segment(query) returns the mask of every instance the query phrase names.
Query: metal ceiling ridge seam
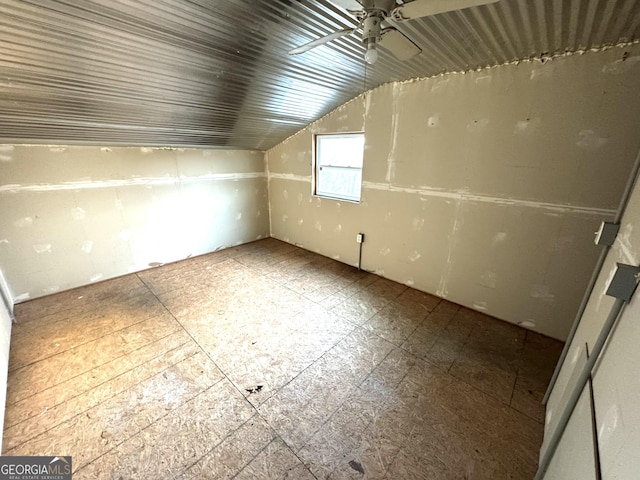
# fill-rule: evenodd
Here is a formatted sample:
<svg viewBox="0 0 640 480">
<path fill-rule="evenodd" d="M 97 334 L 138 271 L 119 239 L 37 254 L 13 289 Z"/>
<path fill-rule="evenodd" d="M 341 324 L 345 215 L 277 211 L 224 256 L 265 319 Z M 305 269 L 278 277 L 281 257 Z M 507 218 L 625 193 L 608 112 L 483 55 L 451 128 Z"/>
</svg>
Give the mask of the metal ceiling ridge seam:
<svg viewBox="0 0 640 480">
<path fill-rule="evenodd" d="M 361 93 L 306 125 L 301 129 L 265 151 L 268 152 L 287 142 L 291 139 L 302 133 L 307 129 L 355 101 L 361 98 L 365 100 L 367 94 L 383 87 L 394 84 L 402 85 L 453 75 L 462 75 L 474 72 L 474 73 L 501 67 L 518 65 L 524 63 L 536 63 L 545 64 L 555 59 L 602 52 L 617 48 L 626 48 L 638 45 L 640 44 L 640 38 L 632 41 L 574 50 L 545 55 L 533 55 L 527 58 L 513 60 L 498 64 L 475 68 L 470 68 L 465 70 L 447 71 L 428 76 L 420 77 L 414 77 L 409 79 L 387 82 L 383 83 Z"/>
<path fill-rule="evenodd" d="M 4 146 L 17 147 L 33 147 L 52 148 L 65 149 L 70 147 L 79 148 L 119 148 L 136 149 L 163 150 L 181 152 L 191 149 L 201 150 L 206 149 L 222 151 L 243 151 L 264 153 L 265 150 L 250 148 L 236 148 L 228 146 L 223 146 L 201 145 L 197 144 L 191 145 L 174 145 L 150 144 L 146 145 L 136 144 L 122 144 L 112 143 L 96 144 L 74 143 L 58 144 L 40 143 L 22 143 L 0 142 L 0 147 Z"/>
</svg>

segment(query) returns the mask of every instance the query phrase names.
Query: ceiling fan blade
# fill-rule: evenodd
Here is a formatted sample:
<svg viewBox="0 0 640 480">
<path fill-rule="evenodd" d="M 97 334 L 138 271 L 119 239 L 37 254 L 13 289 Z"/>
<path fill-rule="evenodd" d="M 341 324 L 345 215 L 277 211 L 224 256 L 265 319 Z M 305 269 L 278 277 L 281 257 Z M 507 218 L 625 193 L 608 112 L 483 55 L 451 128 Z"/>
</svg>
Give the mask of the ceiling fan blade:
<svg viewBox="0 0 640 480">
<path fill-rule="evenodd" d="M 311 41 L 292 50 L 288 52 L 291 55 L 301 54 L 319 46 L 341 37 L 347 35 L 354 33 L 358 28 L 349 28 L 334 32 L 330 34 L 315 40 Z"/>
<path fill-rule="evenodd" d="M 362 6 L 358 1 L 354 0 L 330 0 L 333 4 L 344 9 L 348 11 L 358 11 L 362 10 Z"/>
<path fill-rule="evenodd" d="M 416 0 L 406 3 L 394 9 L 390 15 L 395 21 L 401 21 L 413 19 L 437 14 L 466 8 L 494 3 L 500 0 Z"/>
<path fill-rule="evenodd" d="M 388 50 L 397 58 L 402 61 L 408 60 L 421 53 L 423 51 L 403 34 L 394 28 L 390 27 L 382 31 L 382 38 L 378 45 Z"/>
</svg>

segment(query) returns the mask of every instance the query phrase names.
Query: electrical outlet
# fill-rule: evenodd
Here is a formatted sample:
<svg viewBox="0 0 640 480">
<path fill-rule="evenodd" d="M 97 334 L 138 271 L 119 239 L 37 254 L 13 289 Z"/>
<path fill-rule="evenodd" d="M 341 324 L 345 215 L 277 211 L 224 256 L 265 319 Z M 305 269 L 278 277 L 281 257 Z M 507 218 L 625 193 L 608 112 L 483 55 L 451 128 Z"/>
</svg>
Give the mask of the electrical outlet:
<svg viewBox="0 0 640 480">
<path fill-rule="evenodd" d="M 357 244 L 358 243 L 363 243 L 364 241 L 364 233 L 358 233 L 356 237 Z"/>
</svg>

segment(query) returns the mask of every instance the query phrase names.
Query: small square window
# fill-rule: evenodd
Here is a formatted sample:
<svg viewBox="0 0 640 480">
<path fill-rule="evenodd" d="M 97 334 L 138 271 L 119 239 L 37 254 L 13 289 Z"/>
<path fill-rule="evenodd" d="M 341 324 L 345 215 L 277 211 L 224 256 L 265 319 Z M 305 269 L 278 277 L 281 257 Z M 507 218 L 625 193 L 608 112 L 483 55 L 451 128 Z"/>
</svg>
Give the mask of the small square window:
<svg viewBox="0 0 640 480">
<path fill-rule="evenodd" d="M 315 177 L 314 194 L 323 197 L 359 202 L 361 195 L 362 174 L 364 145 L 364 133 L 351 133 L 347 134 L 315 135 Z"/>
</svg>

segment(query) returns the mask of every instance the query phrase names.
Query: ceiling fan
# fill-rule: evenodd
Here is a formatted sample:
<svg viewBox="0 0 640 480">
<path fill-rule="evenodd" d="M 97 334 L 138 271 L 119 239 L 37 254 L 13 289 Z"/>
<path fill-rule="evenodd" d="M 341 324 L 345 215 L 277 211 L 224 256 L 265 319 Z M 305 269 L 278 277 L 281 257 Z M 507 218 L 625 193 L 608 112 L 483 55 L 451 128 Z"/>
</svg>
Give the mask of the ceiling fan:
<svg viewBox="0 0 640 480">
<path fill-rule="evenodd" d="M 336 5 L 343 8 L 356 17 L 358 24 L 353 28 L 346 28 L 309 42 L 291 50 L 289 54 L 294 55 L 303 53 L 343 36 L 353 34 L 362 29 L 362 40 L 366 47 L 364 58 L 367 63 L 374 64 L 378 57 L 377 45 L 389 50 L 397 58 L 402 61 L 408 60 L 423 51 L 403 34 L 392 26 L 383 26 L 383 22 L 388 23 L 398 23 L 413 19 L 461 9 L 493 3 L 500 0 L 415 0 L 411 1 L 381 0 L 330 0 Z"/>
</svg>

